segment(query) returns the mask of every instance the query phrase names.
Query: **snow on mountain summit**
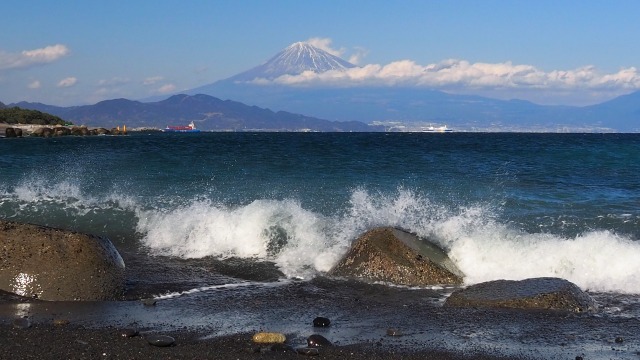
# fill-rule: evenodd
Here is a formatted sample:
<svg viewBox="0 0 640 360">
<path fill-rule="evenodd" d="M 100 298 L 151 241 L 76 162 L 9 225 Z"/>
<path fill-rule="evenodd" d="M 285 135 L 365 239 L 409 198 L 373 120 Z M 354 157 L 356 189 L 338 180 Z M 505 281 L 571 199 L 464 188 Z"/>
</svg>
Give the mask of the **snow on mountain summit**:
<svg viewBox="0 0 640 360">
<path fill-rule="evenodd" d="M 292 44 L 261 65 L 237 75 L 229 79 L 235 81 L 250 81 L 259 78 L 271 80 L 283 75 L 297 75 L 307 71 L 311 71 L 320 73 L 331 70 L 343 70 L 357 66 L 327 52 L 304 42 L 297 42 Z"/>
</svg>

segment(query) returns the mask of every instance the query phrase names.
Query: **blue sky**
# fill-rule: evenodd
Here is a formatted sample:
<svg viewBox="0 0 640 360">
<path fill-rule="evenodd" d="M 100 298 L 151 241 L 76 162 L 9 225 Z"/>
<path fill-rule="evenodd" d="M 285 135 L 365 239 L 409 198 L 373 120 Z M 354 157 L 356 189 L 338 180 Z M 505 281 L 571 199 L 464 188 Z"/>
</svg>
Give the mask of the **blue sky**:
<svg viewBox="0 0 640 360">
<path fill-rule="evenodd" d="M 348 82 L 392 86 L 421 86 L 452 92 L 503 98 L 519 98 L 545 104 L 592 104 L 640 89 L 640 49 L 636 40 L 640 32 L 640 1 L 519 1 L 515 0 L 457 1 L 403 0 L 397 1 L 293 1 L 238 0 L 234 1 L 95 1 L 91 0 L 51 1 L 11 0 L 3 4 L 0 37 L 0 101 L 7 103 L 25 100 L 57 105 L 91 104 L 106 99 L 120 98 L 139 99 L 186 90 L 226 78 L 260 64 L 295 41 L 309 41 L 362 67 L 361 72 L 339 77 L 326 76 L 299 80 L 308 82 L 308 87 L 320 83 L 349 86 Z"/>
</svg>

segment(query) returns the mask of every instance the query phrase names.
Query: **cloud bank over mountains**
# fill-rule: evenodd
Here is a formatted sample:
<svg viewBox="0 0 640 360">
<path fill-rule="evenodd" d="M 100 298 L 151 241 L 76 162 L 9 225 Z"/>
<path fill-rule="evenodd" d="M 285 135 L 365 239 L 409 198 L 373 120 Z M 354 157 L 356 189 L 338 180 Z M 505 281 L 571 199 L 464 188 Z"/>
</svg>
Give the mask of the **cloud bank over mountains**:
<svg viewBox="0 0 640 360">
<path fill-rule="evenodd" d="M 490 91 L 498 93 L 502 91 L 515 91 L 532 93 L 546 91 L 555 96 L 562 93 L 566 96 L 573 91 L 583 95 L 587 92 L 609 93 L 616 95 L 640 89 L 640 74 L 635 67 L 623 68 L 614 73 L 605 73 L 598 70 L 595 66 L 589 65 L 574 69 L 545 71 L 532 65 L 522 64 L 514 64 L 510 61 L 495 63 L 471 62 L 459 59 L 448 59 L 435 63 L 423 65 L 407 59 L 392 62 L 386 65 L 376 64 L 368 64 L 344 70 L 332 70 L 320 73 L 308 71 L 295 75 L 283 75 L 272 79 L 256 78 L 250 82 L 263 85 L 272 84 L 311 87 L 315 86 L 338 87 L 373 86 L 394 86 L 430 88 L 455 92 Z M 331 38 L 312 38 L 305 42 L 337 56 L 345 56 L 346 48 L 333 49 Z M 349 59 L 356 57 L 359 62 L 367 52 L 359 47 Z"/>
<path fill-rule="evenodd" d="M 305 42 L 332 55 L 345 59 L 358 67 L 319 72 L 307 71 L 297 74 L 287 74 L 272 78 L 255 78 L 243 81 L 261 86 L 276 85 L 311 88 L 316 87 L 397 87 L 431 89 L 461 94 L 471 94 L 505 99 L 520 98 L 543 104 L 587 105 L 599 102 L 640 89 L 640 73 L 636 67 L 624 67 L 615 72 L 605 72 L 592 65 L 566 70 L 546 70 L 530 64 L 516 64 L 507 59 L 500 63 L 472 62 L 462 59 L 447 59 L 425 64 L 411 59 L 402 59 L 384 64 L 366 63 L 367 49 L 359 47 L 350 48 L 334 47 L 332 38 L 312 37 Z M 23 88 L 33 93 L 44 94 L 48 84 L 59 89 L 75 87 L 82 91 L 68 96 L 75 96 L 82 92 L 86 98 L 75 102 L 98 101 L 116 97 L 142 98 L 146 96 L 170 94 L 190 86 L 174 80 L 180 74 L 158 74 L 154 76 L 144 75 L 137 79 L 125 74 L 111 74 L 109 79 L 80 79 L 83 75 L 61 76 L 61 80 L 54 82 L 28 76 L 23 79 Z M 32 68 L 51 64 L 71 55 L 70 49 L 61 43 L 12 53 L 0 50 L 0 82 L 3 74 L 25 72 Z M 65 94 L 61 92 L 57 94 L 61 97 Z M 167 77 L 174 79 L 168 82 Z"/>
</svg>

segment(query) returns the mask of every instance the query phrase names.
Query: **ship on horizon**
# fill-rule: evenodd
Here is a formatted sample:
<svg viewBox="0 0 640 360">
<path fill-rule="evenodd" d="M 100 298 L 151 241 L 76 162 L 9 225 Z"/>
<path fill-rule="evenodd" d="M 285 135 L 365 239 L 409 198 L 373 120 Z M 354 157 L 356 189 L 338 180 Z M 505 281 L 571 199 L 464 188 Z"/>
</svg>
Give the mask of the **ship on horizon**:
<svg viewBox="0 0 640 360">
<path fill-rule="evenodd" d="M 191 121 L 189 125 L 185 126 L 168 126 L 164 129 L 161 131 L 166 132 L 171 132 L 190 133 L 195 133 L 200 132 L 200 130 L 196 128 L 196 127 L 193 121 Z"/>
</svg>

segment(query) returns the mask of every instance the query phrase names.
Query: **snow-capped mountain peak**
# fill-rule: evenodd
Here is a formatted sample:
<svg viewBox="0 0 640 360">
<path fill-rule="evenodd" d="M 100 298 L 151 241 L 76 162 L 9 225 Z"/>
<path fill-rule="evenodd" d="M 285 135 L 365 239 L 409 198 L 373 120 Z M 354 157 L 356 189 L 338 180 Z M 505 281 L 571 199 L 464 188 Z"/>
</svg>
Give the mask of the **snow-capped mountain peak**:
<svg viewBox="0 0 640 360">
<path fill-rule="evenodd" d="M 331 70 L 343 70 L 357 66 L 347 61 L 304 42 L 297 42 L 292 44 L 280 52 L 263 64 L 233 77 L 229 80 L 240 81 L 250 81 L 259 78 L 271 80 L 283 75 L 297 75 L 307 71 L 311 71 L 319 73 Z"/>
</svg>

